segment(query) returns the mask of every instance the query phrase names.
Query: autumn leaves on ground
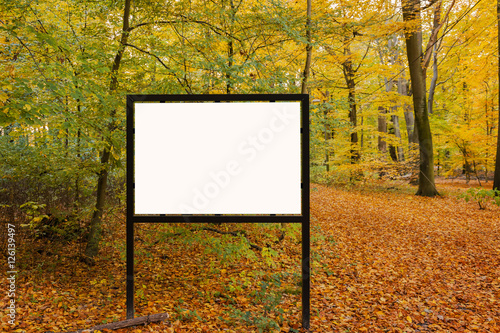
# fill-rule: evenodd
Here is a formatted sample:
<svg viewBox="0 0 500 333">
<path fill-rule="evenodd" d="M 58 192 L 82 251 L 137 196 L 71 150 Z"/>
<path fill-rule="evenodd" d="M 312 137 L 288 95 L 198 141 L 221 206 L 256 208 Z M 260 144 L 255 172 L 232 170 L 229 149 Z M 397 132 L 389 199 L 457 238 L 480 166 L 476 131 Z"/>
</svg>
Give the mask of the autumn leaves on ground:
<svg viewBox="0 0 500 333">
<path fill-rule="evenodd" d="M 500 332 L 500 208 L 495 206 L 480 211 L 475 202 L 467 203 L 457 198 L 458 190 L 443 188 L 441 198 L 414 197 L 414 189 L 389 185 L 351 190 L 312 184 L 311 189 L 312 263 L 311 332 Z M 293 225 L 286 225 L 286 237 L 279 241 L 280 229 L 250 225 L 217 225 L 212 227 L 224 231 L 241 231 L 240 237 L 191 228 L 150 224 L 140 226 L 136 234 L 136 316 L 166 312 L 170 314 L 168 322 L 117 330 L 123 332 L 252 332 L 264 331 L 300 332 L 301 315 L 300 280 L 300 229 Z M 20 245 L 17 308 L 16 326 L 11 328 L 3 310 L 0 326 L 1 332 L 66 332 L 125 319 L 125 222 L 122 215 L 107 215 L 107 230 L 96 266 L 89 267 L 79 262 L 80 244 L 55 245 L 40 241 Z M 263 247 L 264 251 L 249 249 L 248 242 Z M 6 308 L 7 298 L 2 295 L 2 309 Z"/>
</svg>

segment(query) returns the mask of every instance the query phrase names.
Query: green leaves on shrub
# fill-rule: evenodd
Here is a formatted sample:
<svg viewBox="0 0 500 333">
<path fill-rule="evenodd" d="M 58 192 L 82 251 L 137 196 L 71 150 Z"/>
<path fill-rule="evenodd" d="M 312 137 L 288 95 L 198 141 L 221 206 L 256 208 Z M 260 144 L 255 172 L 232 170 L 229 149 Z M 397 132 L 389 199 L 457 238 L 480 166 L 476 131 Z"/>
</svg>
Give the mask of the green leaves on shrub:
<svg viewBox="0 0 500 333">
<path fill-rule="evenodd" d="M 488 190 L 481 188 L 480 189 L 474 188 L 469 188 L 466 192 L 459 196 L 459 197 L 464 199 L 467 203 L 471 200 L 476 201 L 478 204 L 480 209 L 483 210 L 487 208 L 488 204 L 492 203 L 500 207 L 500 192 L 498 189 Z"/>
</svg>

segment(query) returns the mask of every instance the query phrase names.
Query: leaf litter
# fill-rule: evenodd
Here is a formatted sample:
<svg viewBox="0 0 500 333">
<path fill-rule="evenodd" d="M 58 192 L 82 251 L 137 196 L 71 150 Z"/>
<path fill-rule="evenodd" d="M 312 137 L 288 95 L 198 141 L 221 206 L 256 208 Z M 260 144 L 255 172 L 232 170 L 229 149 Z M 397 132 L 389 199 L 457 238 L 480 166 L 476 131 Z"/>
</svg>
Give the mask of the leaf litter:
<svg viewBox="0 0 500 333">
<path fill-rule="evenodd" d="M 466 203 L 452 195 L 434 198 L 417 197 L 409 193 L 393 191 L 350 190 L 311 184 L 312 266 L 311 299 L 311 332 L 500 332 L 500 208 L 479 210 L 473 202 Z M 231 262 L 223 262 L 217 253 L 210 252 L 199 242 L 186 243 L 173 236 L 158 242 L 159 224 L 140 225 L 136 234 L 135 297 L 137 316 L 165 312 L 170 314 L 170 321 L 114 331 L 119 332 L 256 332 L 263 331 L 300 332 L 301 314 L 300 286 L 296 283 L 300 270 L 300 232 L 286 224 L 287 236 L 280 243 L 273 243 L 251 225 L 230 225 L 217 226 L 225 230 L 238 230 L 244 228 L 249 239 L 262 246 L 270 246 L 279 254 L 273 267 L 264 261 L 262 254 L 255 250 L 256 260 L 244 256 Z M 18 258 L 23 264 L 16 282 L 18 291 L 16 298 L 17 313 L 15 326 L 9 325 L 4 311 L 0 320 L 0 332 L 58 332 L 74 330 L 125 319 L 125 303 L 124 216 L 107 216 L 108 226 L 96 265 L 89 268 L 77 260 L 82 244 L 69 244 L 56 251 L 35 251 L 55 245 L 34 241 L 22 248 Z M 278 272 L 291 273 L 290 277 L 281 274 L 283 284 L 275 285 L 278 297 L 271 303 L 258 292 L 263 280 L 269 286 Z M 2 296 L 0 306 L 5 309 L 9 298 Z M 265 323 L 277 322 L 279 329 Z M 280 309 L 266 309 L 266 303 Z M 230 314 L 236 312 L 240 314 L 238 319 Z"/>
</svg>

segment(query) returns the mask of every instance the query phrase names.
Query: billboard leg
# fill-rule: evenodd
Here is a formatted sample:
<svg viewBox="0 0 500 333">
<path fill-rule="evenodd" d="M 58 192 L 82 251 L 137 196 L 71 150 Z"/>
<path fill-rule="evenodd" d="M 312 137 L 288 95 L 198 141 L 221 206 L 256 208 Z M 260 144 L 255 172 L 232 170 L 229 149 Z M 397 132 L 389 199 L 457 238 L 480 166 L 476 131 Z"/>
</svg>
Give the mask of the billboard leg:
<svg viewBox="0 0 500 333">
<path fill-rule="evenodd" d="M 302 325 L 304 329 L 310 329 L 310 221 L 306 222 L 302 223 Z"/>
<path fill-rule="evenodd" d="M 127 319 L 134 319 L 134 226 L 133 222 L 127 221 L 126 240 L 126 268 L 127 272 L 126 281 L 126 311 Z"/>
</svg>

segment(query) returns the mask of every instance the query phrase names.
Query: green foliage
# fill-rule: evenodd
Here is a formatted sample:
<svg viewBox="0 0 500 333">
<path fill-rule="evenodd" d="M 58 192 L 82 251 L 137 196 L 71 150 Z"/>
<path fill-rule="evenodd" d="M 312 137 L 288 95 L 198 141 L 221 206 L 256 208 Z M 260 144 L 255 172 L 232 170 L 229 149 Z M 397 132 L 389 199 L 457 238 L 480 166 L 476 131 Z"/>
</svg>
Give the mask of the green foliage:
<svg viewBox="0 0 500 333">
<path fill-rule="evenodd" d="M 255 253 L 250 248 L 248 240 L 242 235 L 235 237 L 231 235 L 210 235 L 208 231 L 203 231 L 203 233 L 193 234 L 192 241 L 205 245 L 205 253 L 210 254 L 214 254 L 218 256 L 223 264 L 227 264 L 235 262 L 243 258 L 245 258 L 253 261 L 257 259 Z"/>
<path fill-rule="evenodd" d="M 305 11 L 301 2 L 285 1 L 175 1 L 169 10 L 157 2 L 139 1 L 132 6 L 128 45 L 119 44 L 123 14 L 123 2 L 39 1 L 33 2 L 0 0 L 0 11 L 10 14 L 0 18 L 0 66 L 0 172 L 1 178 L 0 205 L 18 206 L 29 201 L 45 204 L 47 212 L 64 211 L 62 216 L 76 214 L 74 221 L 89 220 L 95 204 L 96 174 L 104 168 L 109 170 L 109 194 L 116 210 L 123 209 L 125 168 L 125 94 L 130 93 L 298 93 L 305 57 Z M 367 180 L 382 178 L 415 178 L 414 167 L 417 157 L 412 157 L 407 115 L 411 112 L 411 98 L 396 89 L 396 81 L 405 81 L 408 76 L 401 64 L 404 60 L 404 45 L 401 33 L 403 27 L 393 14 L 401 9 L 393 4 L 370 2 L 335 4 L 320 1 L 312 12 L 313 61 L 308 86 L 310 97 L 311 180 L 317 183 L 356 186 Z M 440 88 L 436 92 L 431 122 L 435 143 L 435 159 L 443 175 L 456 175 L 464 168 L 466 176 L 491 173 L 494 164 L 495 130 L 498 126 L 493 56 L 496 52 L 489 40 L 497 31 L 478 23 L 464 29 L 461 9 L 454 7 L 450 15 L 458 24 L 456 34 L 443 36 L 439 44 L 450 53 L 439 62 Z M 170 233 L 186 233 L 185 241 L 202 243 L 229 262 L 242 256 L 256 259 L 245 237 L 210 235 L 206 232 L 191 232 L 178 228 Z M 349 118 L 350 102 L 341 65 L 351 60 L 355 66 L 357 123 L 355 127 Z M 404 160 L 394 161 L 388 151 L 379 151 L 376 143 L 380 137 L 390 146 L 404 149 Z M 485 2 L 476 7 L 487 23 L 495 17 Z M 467 47 L 457 47 L 456 38 L 466 40 L 477 40 L 482 50 Z M 122 46 L 124 50 L 119 71 L 112 72 L 113 60 Z M 109 163 L 100 164 L 100 154 L 104 148 L 109 148 L 111 155 Z M 401 139 L 389 130 L 395 127 L 393 117 L 400 119 Z M 387 121 L 387 132 L 379 132 L 376 123 L 380 117 Z M 270 266 L 275 255 L 267 249 L 262 255 Z M 261 239 L 273 239 L 272 229 L 266 227 Z M 361 159 L 353 163 L 351 156 L 354 149 L 360 151 Z M 358 143 L 355 148 L 349 143 L 354 132 L 358 135 Z M 33 230 L 42 228 L 33 216 L 31 223 Z M 117 79 L 116 89 L 109 89 L 113 78 Z"/>
<path fill-rule="evenodd" d="M 48 215 L 41 213 L 41 210 L 45 208 L 46 204 L 39 204 L 33 201 L 29 201 L 21 205 L 20 209 L 24 210 L 28 216 L 29 222 L 28 224 L 21 224 L 21 227 L 29 227 L 32 231 L 36 237 L 41 237 L 39 236 L 45 235 L 45 230 L 47 226 L 41 221 L 45 221 L 48 217 Z"/>
<path fill-rule="evenodd" d="M 256 275 L 252 272 L 243 271 L 239 273 L 237 277 L 231 276 L 230 278 L 231 282 L 226 286 L 228 293 L 236 293 L 241 292 L 251 287 L 253 283 L 253 281 Z"/>
<path fill-rule="evenodd" d="M 469 188 L 466 192 L 460 195 L 459 197 L 464 199 L 467 203 L 471 200 L 476 201 L 478 204 L 480 209 L 482 210 L 486 209 L 489 203 L 494 204 L 500 207 L 500 190 L 496 189 L 491 190 L 487 190 L 483 188 Z"/>
<path fill-rule="evenodd" d="M 279 253 L 275 250 L 269 247 L 264 247 L 262 250 L 262 257 L 265 263 L 270 267 L 275 268 L 277 267 L 277 263 L 279 259 Z"/>
<path fill-rule="evenodd" d="M 258 289 L 250 293 L 253 299 L 253 303 L 263 307 L 263 313 L 259 312 L 243 311 L 231 305 L 228 306 L 231 312 L 230 317 L 248 325 L 253 325 L 257 327 L 259 332 L 265 332 L 280 328 L 279 324 L 283 322 L 284 318 L 284 310 L 278 307 L 282 300 L 283 295 L 285 291 L 291 291 L 288 289 L 282 290 L 283 278 L 289 275 L 288 274 L 280 273 L 276 273 L 269 276 L 265 276 Z M 294 289 L 291 293 L 295 293 Z"/>
<path fill-rule="evenodd" d="M 31 201 L 21 204 L 20 209 L 23 210 L 27 214 L 29 222 L 26 224 L 21 224 L 21 227 L 29 228 L 35 238 L 45 238 L 53 240 L 58 240 L 62 242 L 70 241 L 78 238 L 85 234 L 86 230 L 74 216 L 67 216 L 48 214 L 44 213 L 46 205 Z"/>
<path fill-rule="evenodd" d="M 200 322 L 205 322 L 206 320 L 201 317 L 197 312 L 196 310 L 191 310 L 183 308 L 182 309 L 179 305 L 174 308 L 174 311 L 177 313 L 174 315 L 174 319 L 177 320 L 186 322 L 187 321 L 192 321 L 196 319 Z"/>
<path fill-rule="evenodd" d="M 257 327 L 259 333 L 271 331 L 275 329 L 278 330 L 279 326 L 276 321 L 270 318 L 265 316 L 257 315 L 249 311 L 244 311 L 237 309 L 230 305 L 229 307 L 232 312 L 230 317 L 248 325 L 253 325 Z"/>
<path fill-rule="evenodd" d="M 184 300 L 180 299 L 178 301 L 180 304 L 174 307 L 174 311 L 177 313 L 173 316 L 175 320 L 184 321 L 191 321 L 196 319 L 201 322 L 205 322 L 206 320 L 199 316 L 199 315 L 195 309 L 194 311 L 181 307 L 182 304 L 184 304 Z"/>
<path fill-rule="evenodd" d="M 40 221 L 44 218 L 47 218 L 48 216 L 44 214 L 42 214 L 39 212 L 47 206 L 44 204 L 39 204 L 35 202 L 31 201 L 21 204 L 20 208 L 24 210 L 28 215 L 29 219 L 30 217 L 30 222 L 32 222 L 36 223 Z"/>
</svg>

